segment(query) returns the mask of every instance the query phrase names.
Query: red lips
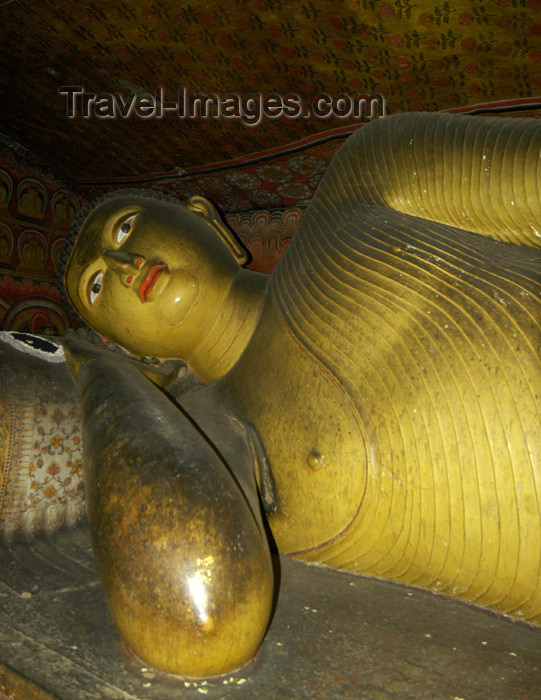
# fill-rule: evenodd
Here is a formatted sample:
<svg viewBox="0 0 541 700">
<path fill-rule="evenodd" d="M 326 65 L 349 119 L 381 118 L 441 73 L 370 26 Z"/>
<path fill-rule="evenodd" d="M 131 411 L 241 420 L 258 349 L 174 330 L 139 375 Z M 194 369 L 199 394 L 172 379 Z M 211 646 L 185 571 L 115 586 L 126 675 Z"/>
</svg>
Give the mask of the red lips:
<svg viewBox="0 0 541 700">
<path fill-rule="evenodd" d="M 159 263 L 155 265 L 150 268 L 141 284 L 139 288 L 139 294 L 143 302 L 145 302 L 148 296 L 154 287 L 166 266 L 167 265 Z"/>
</svg>

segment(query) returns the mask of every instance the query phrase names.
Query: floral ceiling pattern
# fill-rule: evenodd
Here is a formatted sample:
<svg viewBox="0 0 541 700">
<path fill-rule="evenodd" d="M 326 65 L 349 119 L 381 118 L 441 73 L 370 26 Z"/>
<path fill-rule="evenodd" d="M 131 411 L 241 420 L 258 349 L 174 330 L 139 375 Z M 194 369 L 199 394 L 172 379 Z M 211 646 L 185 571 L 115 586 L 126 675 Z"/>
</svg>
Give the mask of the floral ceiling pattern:
<svg viewBox="0 0 541 700">
<path fill-rule="evenodd" d="M 152 117 L 67 116 L 69 98 L 58 89 L 75 86 L 98 95 L 120 95 L 125 102 L 147 93 L 171 102 L 179 89 L 214 95 L 295 94 L 307 106 L 319 94 L 377 94 L 384 97 L 388 111 L 435 110 L 534 96 L 541 93 L 541 0 L 444 1 L 304 0 L 209 0 L 204 3 L 182 0 L 62 0 L 8 0 L 0 4 L 0 91 L 3 107 L 0 114 L 0 132 L 45 159 L 81 187 L 103 186 L 160 175 L 183 175 L 208 164 L 230 164 L 251 154 L 272 154 L 293 144 L 334 132 L 337 139 L 359 124 L 358 118 L 264 118 L 254 127 L 237 118 L 181 119 L 174 112 Z M 267 207 L 290 200 L 277 181 L 276 188 L 249 206 Z M 235 175 L 223 172 L 207 187 L 224 190 L 236 186 Z"/>
<path fill-rule="evenodd" d="M 379 111 L 444 110 L 472 113 L 536 117 L 541 114 L 541 0 L 386 0 L 204 0 L 0 0 L 0 325 L 5 329 L 61 334 L 70 322 L 61 301 L 53 267 L 75 212 L 91 198 L 121 186 L 154 187 L 186 199 L 194 194 L 207 196 L 216 203 L 251 253 L 253 269 L 269 272 L 283 253 L 332 158 L 350 132 L 367 124 L 366 113 L 347 118 L 340 110 L 340 97 L 375 97 Z M 197 94 L 223 100 L 236 96 L 246 114 L 228 113 L 220 118 L 182 118 L 189 98 Z M 314 99 L 323 95 L 333 98 L 334 115 L 317 119 Z M 249 125 L 249 96 L 256 100 L 264 94 L 266 114 Z M 271 112 L 268 97 L 301 105 L 299 113 Z M 154 111 L 145 107 L 145 100 L 154 100 Z"/>
</svg>

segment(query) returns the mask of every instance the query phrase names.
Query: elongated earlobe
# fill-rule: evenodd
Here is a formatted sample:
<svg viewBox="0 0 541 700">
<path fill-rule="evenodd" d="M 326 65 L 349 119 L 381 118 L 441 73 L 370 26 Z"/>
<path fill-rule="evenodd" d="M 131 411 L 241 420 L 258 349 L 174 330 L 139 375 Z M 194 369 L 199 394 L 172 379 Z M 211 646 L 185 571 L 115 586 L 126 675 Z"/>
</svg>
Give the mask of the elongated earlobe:
<svg viewBox="0 0 541 700">
<path fill-rule="evenodd" d="M 226 245 L 240 265 L 245 264 L 248 260 L 248 255 L 236 238 L 234 234 L 223 221 L 213 204 L 206 198 L 202 196 L 195 195 L 190 198 L 186 204 L 187 209 L 204 218 L 215 231 Z"/>
</svg>

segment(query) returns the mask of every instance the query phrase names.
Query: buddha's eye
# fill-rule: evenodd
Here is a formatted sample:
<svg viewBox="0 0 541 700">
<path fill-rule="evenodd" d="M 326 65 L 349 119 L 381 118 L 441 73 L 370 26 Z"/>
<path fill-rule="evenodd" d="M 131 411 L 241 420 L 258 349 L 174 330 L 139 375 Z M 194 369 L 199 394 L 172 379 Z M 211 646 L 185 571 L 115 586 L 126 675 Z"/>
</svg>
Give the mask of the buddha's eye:
<svg viewBox="0 0 541 700">
<path fill-rule="evenodd" d="M 127 238 L 130 233 L 137 215 L 138 214 L 133 214 L 127 218 L 117 230 L 115 236 L 116 243 L 120 244 Z"/>
<path fill-rule="evenodd" d="M 88 293 L 90 304 L 93 305 L 101 293 L 103 276 L 103 272 L 98 272 L 92 279 L 90 284 Z"/>
</svg>

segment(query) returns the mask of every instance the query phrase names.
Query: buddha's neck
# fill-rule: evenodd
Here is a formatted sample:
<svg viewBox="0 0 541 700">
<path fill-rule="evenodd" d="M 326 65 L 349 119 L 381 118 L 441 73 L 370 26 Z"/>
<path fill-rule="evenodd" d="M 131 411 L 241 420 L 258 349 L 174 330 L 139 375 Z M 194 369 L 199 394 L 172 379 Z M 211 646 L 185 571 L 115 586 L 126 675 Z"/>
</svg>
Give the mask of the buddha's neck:
<svg viewBox="0 0 541 700">
<path fill-rule="evenodd" d="M 237 362 L 251 339 L 257 325 L 266 295 L 269 276 L 264 274 L 240 268 L 213 323 L 189 359 L 189 366 L 200 378 L 207 382 L 220 378 Z"/>
</svg>

